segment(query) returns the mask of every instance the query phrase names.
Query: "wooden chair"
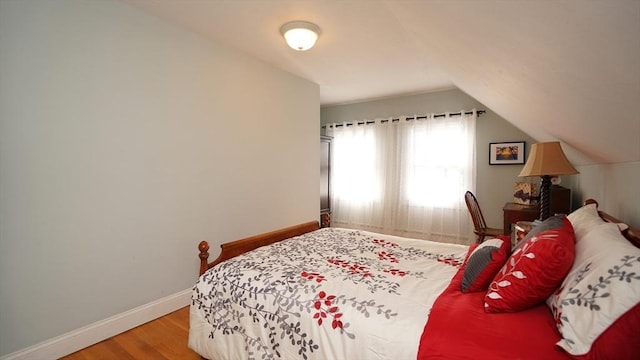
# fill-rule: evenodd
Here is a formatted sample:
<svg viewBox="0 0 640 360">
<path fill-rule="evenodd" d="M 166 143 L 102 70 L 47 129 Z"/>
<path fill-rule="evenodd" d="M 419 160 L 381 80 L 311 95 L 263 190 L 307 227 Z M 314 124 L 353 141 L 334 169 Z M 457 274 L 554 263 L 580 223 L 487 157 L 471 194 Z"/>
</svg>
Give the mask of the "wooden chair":
<svg viewBox="0 0 640 360">
<path fill-rule="evenodd" d="M 482 243 L 485 237 L 495 237 L 499 235 L 503 235 L 503 229 L 495 228 L 488 228 L 482 213 L 481 209 L 475 196 L 472 192 L 468 191 L 465 194 L 465 201 L 468 209 L 473 221 L 474 227 L 474 232 L 477 236 L 477 243 Z"/>
</svg>

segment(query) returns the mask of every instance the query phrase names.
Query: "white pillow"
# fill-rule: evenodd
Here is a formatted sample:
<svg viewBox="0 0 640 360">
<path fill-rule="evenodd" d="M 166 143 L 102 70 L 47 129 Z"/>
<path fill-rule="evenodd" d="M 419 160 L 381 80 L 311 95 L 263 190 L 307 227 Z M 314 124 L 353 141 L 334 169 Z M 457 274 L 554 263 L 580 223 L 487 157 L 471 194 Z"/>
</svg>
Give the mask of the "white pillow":
<svg viewBox="0 0 640 360">
<path fill-rule="evenodd" d="M 563 339 L 556 344 L 572 355 L 582 355 L 588 353 L 593 342 L 612 324 L 625 313 L 640 302 L 640 250 L 628 242 L 622 235 L 616 224 L 604 222 L 591 228 L 581 241 L 576 243 L 576 255 L 573 266 L 558 290 L 546 300 L 552 312 Z"/>
<path fill-rule="evenodd" d="M 571 213 L 567 217 L 573 226 L 576 239 L 578 241 L 584 237 L 590 230 L 605 222 L 598 214 L 596 204 L 589 204 L 579 208 Z"/>
<path fill-rule="evenodd" d="M 578 243 L 589 231 L 606 222 L 599 216 L 596 203 L 592 203 L 581 207 L 570 213 L 567 217 L 573 226 L 576 239 Z M 628 225 L 621 223 L 616 224 L 621 232 L 628 228 Z"/>
</svg>

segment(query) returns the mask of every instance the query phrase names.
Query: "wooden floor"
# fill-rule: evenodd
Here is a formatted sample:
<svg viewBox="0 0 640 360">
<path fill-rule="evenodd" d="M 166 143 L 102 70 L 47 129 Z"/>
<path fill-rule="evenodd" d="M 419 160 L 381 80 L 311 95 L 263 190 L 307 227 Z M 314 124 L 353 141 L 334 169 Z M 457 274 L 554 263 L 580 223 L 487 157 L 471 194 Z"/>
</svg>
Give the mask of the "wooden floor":
<svg viewBox="0 0 640 360">
<path fill-rule="evenodd" d="M 64 360 L 125 359 L 152 359 L 201 360 L 200 356 L 187 347 L 189 316 L 189 308 L 185 307 L 177 311 L 147 323 L 99 343 L 62 358 Z"/>
</svg>

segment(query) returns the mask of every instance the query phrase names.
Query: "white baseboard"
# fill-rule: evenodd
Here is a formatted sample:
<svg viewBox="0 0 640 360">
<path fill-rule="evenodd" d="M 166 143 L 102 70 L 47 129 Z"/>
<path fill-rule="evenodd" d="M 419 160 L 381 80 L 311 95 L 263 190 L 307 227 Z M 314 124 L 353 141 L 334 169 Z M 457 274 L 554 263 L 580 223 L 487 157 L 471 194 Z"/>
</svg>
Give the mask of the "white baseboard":
<svg viewBox="0 0 640 360">
<path fill-rule="evenodd" d="M 189 305 L 192 289 L 187 289 L 127 311 L 51 339 L 35 345 L 1 357 L 0 360 L 24 360 L 57 359 L 133 328 Z"/>
</svg>

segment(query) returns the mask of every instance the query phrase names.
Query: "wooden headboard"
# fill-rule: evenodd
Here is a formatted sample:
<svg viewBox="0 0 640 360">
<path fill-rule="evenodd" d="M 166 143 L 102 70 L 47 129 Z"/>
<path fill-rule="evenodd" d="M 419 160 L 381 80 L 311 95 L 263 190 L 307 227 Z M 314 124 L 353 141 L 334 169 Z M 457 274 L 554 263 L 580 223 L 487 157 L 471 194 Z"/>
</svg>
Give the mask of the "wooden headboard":
<svg viewBox="0 0 640 360">
<path fill-rule="evenodd" d="M 230 242 L 221 244 L 221 253 L 212 263 L 208 262 L 209 252 L 209 244 L 205 241 L 201 241 L 198 247 L 199 251 L 200 265 L 200 276 L 212 267 L 223 261 L 257 248 L 263 246 L 280 241 L 319 229 L 319 224 L 316 220 L 310 222 L 304 223 L 285 228 L 262 234 Z"/>
<path fill-rule="evenodd" d="M 262 234 L 221 244 L 221 254 L 212 262 L 208 263 L 209 253 L 209 244 L 205 241 L 200 242 L 198 247 L 199 251 L 200 265 L 200 276 L 212 267 L 223 261 L 259 247 L 319 229 L 319 222 L 313 221 Z M 623 236 L 628 239 L 631 243 L 640 248 L 640 229 L 630 227 L 622 232 Z M 602 211 L 598 211 L 601 218 L 608 222 L 619 223 L 624 222 Z M 592 199 L 587 199 L 584 204 L 595 203 L 597 208 L 598 202 Z"/>
<path fill-rule="evenodd" d="M 629 226 L 630 227 L 622 232 L 623 236 L 633 244 L 640 249 L 640 229 Z M 597 210 L 601 218 L 608 222 L 617 223 L 623 223 L 625 222 L 612 216 L 603 211 Z M 588 199 L 585 201 L 585 205 L 595 203 L 598 208 L 598 202 L 593 199 Z"/>
</svg>

